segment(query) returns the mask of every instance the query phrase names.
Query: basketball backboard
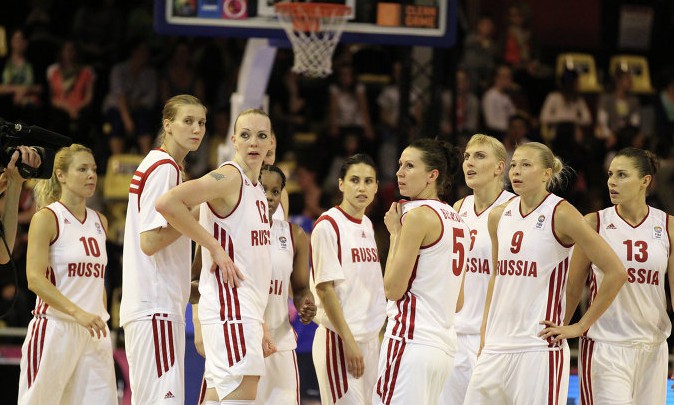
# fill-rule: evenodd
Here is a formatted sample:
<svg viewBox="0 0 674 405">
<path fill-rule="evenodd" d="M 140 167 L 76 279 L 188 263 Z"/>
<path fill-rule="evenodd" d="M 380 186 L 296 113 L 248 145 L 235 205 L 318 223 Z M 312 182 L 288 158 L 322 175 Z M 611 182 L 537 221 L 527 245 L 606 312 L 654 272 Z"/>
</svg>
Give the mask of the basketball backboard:
<svg viewBox="0 0 674 405">
<path fill-rule="evenodd" d="M 387 2 L 368 0 L 320 0 L 324 2 L 343 4 L 351 7 L 352 11 L 341 38 L 340 42 L 347 43 L 411 46 L 426 46 L 440 48 L 454 47 L 456 40 L 456 0 L 391 0 Z M 268 38 L 279 41 L 279 45 L 287 42 L 287 38 L 275 15 L 274 5 L 279 0 L 155 0 L 155 30 L 161 34 L 174 35 L 253 38 Z"/>
</svg>

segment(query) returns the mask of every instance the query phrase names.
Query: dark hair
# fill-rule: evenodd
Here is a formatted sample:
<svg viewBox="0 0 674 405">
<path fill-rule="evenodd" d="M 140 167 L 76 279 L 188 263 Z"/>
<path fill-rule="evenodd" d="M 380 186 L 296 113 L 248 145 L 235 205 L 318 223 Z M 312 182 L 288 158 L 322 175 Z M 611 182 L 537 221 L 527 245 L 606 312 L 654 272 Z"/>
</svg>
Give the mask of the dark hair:
<svg viewBox="0 0 674 405">
<path fill-rule="evenodd" d="M 622 156 L 632 159 L 639 174 L 642 177 L 650 175 L 653 179 L 659 168 L 659 162 L 657 156 L 650 151 L 632 147 L 626 147 L 617 152 L 614 158 Z M 654 183 L 652 178 L 648 192 L 653 187 Z"/>
<path fill-rule="evenodd" d="M 266 164 L 262 166 L 260 173 L 260 178 L 262 174 L 262 172 L 266 171 L 276 173 L 280 176 L 281 180 L 281 189 L 285 188 L 286 184 L 286 177 L 282 170 L 278 167 L 274 165 L 266 165 Z"/>
<path fill-rule="evenodd" d="M 374 169 L 376 178 L 378 178 L 377 173 L 377 168 L 373 159 L 368 155 L 363 153 L 359 153 L 345 159 L 340 169 L 339 175 L 339 179 L 344 179 L 349 168 L 354 165 L 362 163 L 372 167 Z"/>
<path fill-rule="evenodd" d="M 462 164 L 462 155 L 461 150 L 446 141 L 427 138 L 420 138 L 412 142 L 409 146 L 422 152 L 421 158 L 426 167 L 429 171 L 436 169 L 439 171 L 437 183 L 437 189 L 438 195 L 442 200 L 446 200 L 449 196 L 455 176 Z"/>
</svg>

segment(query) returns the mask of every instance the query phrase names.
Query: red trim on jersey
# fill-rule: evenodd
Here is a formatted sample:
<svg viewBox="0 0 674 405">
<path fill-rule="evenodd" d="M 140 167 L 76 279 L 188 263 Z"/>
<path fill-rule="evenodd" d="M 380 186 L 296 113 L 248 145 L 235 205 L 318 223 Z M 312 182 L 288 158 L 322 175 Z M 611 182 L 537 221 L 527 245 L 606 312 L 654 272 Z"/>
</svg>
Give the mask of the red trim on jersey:
<svg viewBox="0 0 674 405">
<path fill-rule="evenodd" d="M 599 233 L 600 231 L 600 216 L 599 211 L 596 211 L 595 213 L 597 218 L 596 221 L 596 232 Z"/>
<path fill-rule="evenodd" d="M 441 232 L 437 240 L 427 245 L 421 245 L 419 249 L 426 249 L 431 247 L 438 243 L 442 238 L 444 234 L 444 224 L 442 219 L 439 213 L 432 207 L 428 205 L 424 204 L 419 206 L 420 207 L 425 207 L 423 206 L 430 208 L 438 217 L 440 221 L 441 228 Z"/>
<path fill-rule="evenodd" d="M 108 233 L 106 228 L 104 225 L 101 214 L 98 211 L 94 210 L 94 211 L 97 215 L 99 219 L 100 224 L 104 231 L 107 240 Z"/>
<path fill-rule="evenodd" d="M 555 230 L 555 214 L 558 207 L 561 203 L 565 201 L 564 198 L 557 203 L 553 209 L 552 216 L 551 226 L 552 228 L 552 233 L 556 240 L 561 246 L 566 248 L 570 248 L 574 246 L 575 242 L 572 243 L 567 245 L 562 242 L 558 236 Z"/>
<path fill-rule="evenodd" d="M 350 215 L 346 212 L 338 205 L 334 207 L 341 212 L 348 220 L 357 224 L 361 224 L 362 222 L 362 218 L 360 219 L 354 217 Z"/>
<path fill-rule="evenodd" d="M 238 207 L 242 199 L 243 188 L 245 183 L 243 174 L 234 164 L 230 163 L 226 163 L 219 167 L 231 166 L 234 167 L 239 174 L 241 178 L 241 185 L 239 190 L 239 194 L 237 202 L 232 210 L 226 215 L 222 216 L 215 212 L 215 211 L 208 201 L 207 205 L 215 217 L 222 219 L 226 219 L 234 213 Z"/>
<path fill-rule="evenodd" d="M 53 240 L 51 240 L 49 244 L 50 246 L 54 244 L 58 239 L 60 235 L 60 229 L 58 221 L 58 218 L 56 214 L 51 208 L 47 207 L 44 208 L 48 210 L 54 215 L 54 217 L 56 225 L 56 235 Z"/>
<path fill-rule="evenodd" d="M 201 384 L 198 398 L 197 405 L 202 405 L 204 401 L 207 388 L 205 378 L 202 377 L 202 381 Z"/>
<path fill-rule="evenodd" d="M 79 220 L 75 214 L 64 204 L 60 201 L 57 201 L 57 204 L 58 203 L 64 207 L 73 217 L 76 220 L 81 224 L 83 224 L 86 222 L 88 214 L 88 209 L 87 211 L 85 207 L 85 214 L 83 220 Z"/>
<path fill-rule="evenodd" d="M 417 272 L 419 256 L 417 256 L 408 284 L 406 292 L 396 303 L 398 313 L 394 318 L 395 324 L 392 330 L 392 334 L 395 336 L 412 340 L 414 331 L 416 310 L 416 296 L 410 291 Z"/>
<path fill-rule="evenodd" d="M 294 237 L 293 230 L 293 226 L 298 226 L 291 223 L 288 223 L 291 242 L 292 252 L 292 256 L 294 257 L 296 250 Z"/>
<path fill-rule="evenodd" d="M 174 160 L 170 159 L 162 159 L 154 163 L 143 172 L 136 170 L 134 176 L 140 177 L 140 180 L 136 180 L 132 178 L 129 189 L 129 194 L 138 194 L 137 204 L 137 208 L 140 212 L 140 204 L 141 196 L 146 184 L 147 179 L 152 172 L 158 167 L 164 164 L 169 164 L 176 168 L 177 172 L 177 176 L 176 187 L 180 182 L 180 168 Z"/>
<path fill-rule="evenodd" d="M 580 356 L 579 361 L 581 369 L 581 373 L 579 377 L 581 405 L 594 405 L 592 382 L 592 360 L 594 345 L 594 340 L 587 338 L 581 338 L 580 343 Z"/>
<path fill-rule="evenodd" d="M 568 256 L 557 264 L 556 268 L 553 270 L 549 280 L 549 287 L 547 301 L 546 315 L 545 319 L 559 325 L 563 321 L 562 316 L 563 310 L 562 305 L 565 292 L 565 286 L 567 278 L 568 266 Z M 552 343 L 551 344 L 552 337 L 548 338 L 549 347 L 554 347 Z"/>
<path fill-rule="evenodd" d="M 518 206 L 519 213 L 523 220 L 525 218 L 532 213 L 544 203 L 552 194 L 550 193 L 548 193 L 541 202 L 528 213 L 529 214 L 523 215 L 522 213 L 522 209 L 521 204 L 522 200 L 520 196 L 520 200 Z"/>
<path fill-rule="evenodd" d="M 48 304 L 38 296 L 35 308 L 32 315 L 44 315 L 49 307 L 49 304 Z M 56 286 L 55 274 L 52 267 L 49 266 L 45 272 L 45 277 L 50 281 L 52 285 Z"/>
<path fill-rule="evenodd" d="M 618 217 L 624 222 L 632 228 L 635 229 L 637 228 L 644 223 L 649 216 L 650 214 L 650 206 L 647 205 L 648 211 L 645 217 L 636 225 L 631 225 L 619 212 L 617 208 L 617 205 L 614 205 L 614 209 Z"/>
<path fill-rule="evenodd" d="M 489 210 L 499 199 L 503 194 L 506 190 L 502 190 L 493 202 L 488 205 L 484 210 L 479 213 L 477 213 L 475 205 L 475 198 L 474 196 L 473 203 L 473 208 L 474 214 L 478 217 Z M 514 196 L 513 195 L 508 201 L 513 200 L 511 199 L 516 197 Z M 463 200 L 462 203 L 463 205 Z"/>
<path fill-rule="evenodd" d="M 335 219 L 328 215 L 321 215 L 317 220 L 314 225 L 314 230 L 321 221 L 326 220 L 331 224 L 336 234 L 337 238 L 337 248 L 338 260 L 341 266 L 342 263 L 341 252 L 341 240 L 340 236 L 339 229 L 335 220 Z"/>
</svg>

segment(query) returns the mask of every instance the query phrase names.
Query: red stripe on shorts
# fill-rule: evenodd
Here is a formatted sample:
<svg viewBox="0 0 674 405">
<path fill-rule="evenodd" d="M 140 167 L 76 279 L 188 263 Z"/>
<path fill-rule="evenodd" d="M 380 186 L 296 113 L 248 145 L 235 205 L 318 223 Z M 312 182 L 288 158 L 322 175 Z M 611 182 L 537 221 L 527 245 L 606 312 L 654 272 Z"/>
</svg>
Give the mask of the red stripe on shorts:
<svg viewBox="0 0 674 405">
<path fill-rule="evenodd" d="M 581 372 L 579 381 L 581 394 L 581 405 L 594 405 L 592 388 L 591 369 L 594 344 L 593 340 L 586 338 L 582 338 L 580 344 L 581 356 L 580 354 Z"/>
<path fill-rule="evenodd" d="M 159 337 L 157 321 L 154 315 L 152 318 L 153 339 L 154 343 L 154 347 L 156 366 L 158 378 L 162 376 L 163 372 L 161 365 L 161 358 L 159 341 Z"/>
</svg>

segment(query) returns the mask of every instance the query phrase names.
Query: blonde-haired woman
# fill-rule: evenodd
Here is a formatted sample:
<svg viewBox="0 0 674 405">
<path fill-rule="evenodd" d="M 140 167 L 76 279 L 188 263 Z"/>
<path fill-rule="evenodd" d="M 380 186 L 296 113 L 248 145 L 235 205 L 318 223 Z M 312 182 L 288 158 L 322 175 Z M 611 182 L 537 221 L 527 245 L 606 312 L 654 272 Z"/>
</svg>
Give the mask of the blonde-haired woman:
<svg viewBox="0 0 674 405">
<path fill-rule="evenodd" d="M 508 156 L 503 144 L 495 138 L 487 135 L 477 134 L 470 138 L 463 156 L 463 169 L 466 185 L 473 190 L 473 194 L 461 199 L 454 204 L 454 208 L 470 229 L 470 247 L 466 254 L 466 271 L 463 283 L 465 292 L 463 306 L 454 319 L 457 336 L 457 348 L 454 367 L 445 385 L 440 403 L 445 404 L 463 404 L 469 380 L 476 362 L 480 343 L 480 333 L 488 284 L 493 271 L 492 260 L 492 245 L 488 230 L 487 221 L 491 210 L 513 198 L 514 194 L 504 189 L 506 168 Z"/>
<path fill-rule="evenodd" d="M 626 280 L 625 268 L 603 239 L 587 225 L 582 216 L 572 205 L 549 191 L 562 181 L 563 163 L 543 144 L 534 142 L 518 146 L 511 161 L 509 174 L 513 190 L 518 196 L 491 211 L 488 220 L 495 269 L 489 282 L 481 330 L 481 350 L 468 387 L 465 404 L 477 404 L 509 403 L 517 405 L 566 403 L 569 373 L 568 346 L 564 339 L 580 336 L 604 312 Z M 597 294 L 595 303 L 577 324 L 556 327 L 564 320 L 564 297 L 569 267 L 569 253 L 574 244 L 585 252 L 592 261 L 607 270 L 605 281 Z"/>
<path fill-rule="evenodd" d="M 163 194 L 182 183 L 184 160 L 188 153 L 197 150 L 205 134 L 206 109 L 199 99 L 190 95 L 177 95 L 167 101 L 162 111 L 162 125 L 159 135 L 159 148 L 150 151 L 137 168 L 130 185 L 124 238 L 122 296 L 120 312 L 120 324 L 124 328 L 126 353 L 129 363 L 131 392 L 134 404 L 162 403 L 184 404 L 184 394 L 185 308 L 190 294 L 191 244 L 190 240 L 174 229 L 155 208 L 155 202 Z"/>
<path fill-rule="evenodd" d="M 107 263 L 106 242 L 107 218 L 86 206 L 86 200 L 94 194 L 97 182 L 96 165 L 91 150 L 79 144 L 74 144 L 56 153 L 52 178 L 38 182 L 35 189 L 39 210 L 32 218 L 29 230 L 26 273 L 29 287 L 38 296 L 22 351 L 18 404 L 48 403 L 53 404 L 117 404 L 117 398 L 111 341 L 106 323 L 109 317 L 105 307 L 104 273 Z"/>
</svg>

